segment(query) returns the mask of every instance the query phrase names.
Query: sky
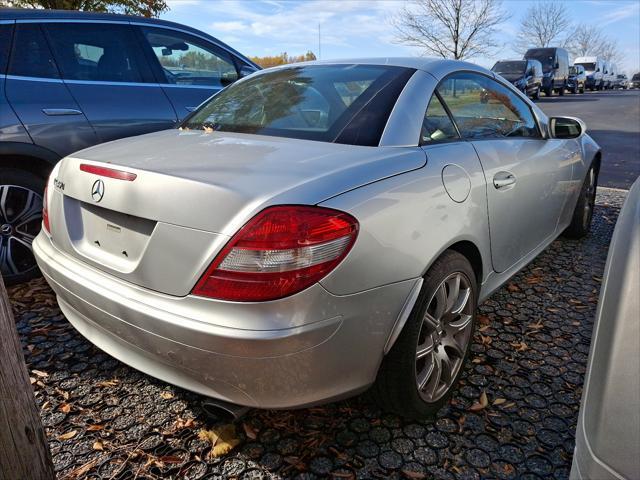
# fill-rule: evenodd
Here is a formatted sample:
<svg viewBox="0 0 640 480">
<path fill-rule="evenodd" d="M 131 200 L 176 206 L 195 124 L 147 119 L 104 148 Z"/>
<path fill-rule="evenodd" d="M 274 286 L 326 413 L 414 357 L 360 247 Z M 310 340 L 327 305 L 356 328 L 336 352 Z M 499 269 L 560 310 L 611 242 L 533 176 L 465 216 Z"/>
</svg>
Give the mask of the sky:
<svg viewBox="0 0 640 480">
<path fill-rule="evenodd" d="M 403 8 L 406 0 L 166 0 L 171 9 L 160 18 L 192 26 L 214 36 L 248 56 L 276 55 L 286 51 L 290 55 L 300 55 L 310 50 L 323 59 L 396 56 L 419 56 L 423 53 L 419 49 L 397 44 L 391 19 Z M 621 71 L 632 74 L 640 70 L 640 0 L 563 0 L 576 24 L 597 24 L 613 39 L 617 41 L 624 58 Z M 527 0 L 503 0 L 503 8 L 512 16 L 499 29 L 495 39 L 502 45 L 489 57 L 471 59 L 476 63 L 490 68 L 497 59 L 521 58 L 511 47 L 521 19 L 527 9 L 535 1 Z M 322 34 L 319 47 L 318 28 Z"/>
</svg>

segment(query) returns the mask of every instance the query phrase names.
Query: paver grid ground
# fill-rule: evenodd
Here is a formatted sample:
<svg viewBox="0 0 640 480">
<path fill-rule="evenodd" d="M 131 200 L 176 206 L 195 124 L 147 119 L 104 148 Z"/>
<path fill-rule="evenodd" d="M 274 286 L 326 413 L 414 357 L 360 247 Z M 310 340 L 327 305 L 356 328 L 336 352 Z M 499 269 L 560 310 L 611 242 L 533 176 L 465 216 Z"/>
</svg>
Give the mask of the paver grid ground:
<svg viewBox="0 0 640 480">
<path fill-rule="evenodd" d="M 213 424 L 200 408 L 201 397 L 159 381 L 134 370 L 98 350 L 76 332 L 63 317 L 48 286 L 41 279 L 9 289 L 25 355 L 59 478 L 115 479 L 154 478 L 414 478 L 461 479 L 492 478 L 506 479 L 567 478 L 570 471 L 575 429 L 598 295 L 609 242 L 625 191 L 600 190 L 591 234 L 582 241 L 559 239 L 479 308 L 479 320 L 471 356 L 457 393 L 432 421 L 414 422 L 381 412 L 362 397 L 321 407 L 296 411 L 251 411 L 237 427 L 241 442 L 230 454 L 209 460 L 210 445 L 198 437 L 199 430 Z M 478 410 L 483 391 L 489 406 Z"/>
</svg>

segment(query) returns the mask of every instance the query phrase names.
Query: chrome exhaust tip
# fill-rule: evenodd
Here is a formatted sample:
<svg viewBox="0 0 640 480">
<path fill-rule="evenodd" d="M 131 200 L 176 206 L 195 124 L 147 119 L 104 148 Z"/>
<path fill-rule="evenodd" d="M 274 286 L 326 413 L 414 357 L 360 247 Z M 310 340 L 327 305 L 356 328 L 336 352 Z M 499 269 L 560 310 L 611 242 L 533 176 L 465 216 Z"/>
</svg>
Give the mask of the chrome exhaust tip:
<svg viewBox="0 0 640 480">
<path fill-rule="evenodd" d="M 216 422 L 224 422 L 229 423 L 238 421 L 241 418 L 249 411 L 249 407 L 242 406 L 215 399 L 208 399 L 202 402 L 201 407 L 206 414 Z"/>
</svg>

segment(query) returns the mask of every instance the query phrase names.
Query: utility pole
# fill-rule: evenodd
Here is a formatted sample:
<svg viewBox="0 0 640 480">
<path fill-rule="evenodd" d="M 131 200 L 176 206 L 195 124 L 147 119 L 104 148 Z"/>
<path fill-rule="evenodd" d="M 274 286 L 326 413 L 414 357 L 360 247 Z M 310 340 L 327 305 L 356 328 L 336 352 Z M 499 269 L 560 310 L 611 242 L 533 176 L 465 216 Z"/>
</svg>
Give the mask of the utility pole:
<svg viewBox="0 0 640 480">
<path fill-rule="evenodd" d="M 54 472 L 50 453 L 28 375 L 4 283 L 0 275 L 0 479 L 33 480 L 54 480 Z"/>
</svg>

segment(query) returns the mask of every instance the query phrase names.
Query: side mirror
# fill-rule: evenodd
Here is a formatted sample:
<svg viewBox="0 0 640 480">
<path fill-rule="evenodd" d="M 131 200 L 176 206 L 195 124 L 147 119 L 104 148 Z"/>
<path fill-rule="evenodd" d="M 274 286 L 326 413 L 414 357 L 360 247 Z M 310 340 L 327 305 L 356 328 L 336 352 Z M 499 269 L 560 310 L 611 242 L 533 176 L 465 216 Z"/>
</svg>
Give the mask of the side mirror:
<svg viewBox="0 0 640 480">
<path fill-rule="evenodd" d="M 559 64 L 557 61 L 554 65 L 554 68 L 557 69 L 559 68 Z"/>
<path fill-rule="evenodd" d="M 252 74 L 256 72 L 257 70 L 253 67 L 246 65 L 245 65 L 240 68 L 239 74 L 239 78 L 242 78 Z"/>
<path fill-rule="evenodd" d="M 580 119 L 572 117 L 553 117 L 549 119 L 549 130 L 552 138 L 563 139 L 569 139 L 578 138 L 586 132 L 586 124 Z"/>
</svg>

